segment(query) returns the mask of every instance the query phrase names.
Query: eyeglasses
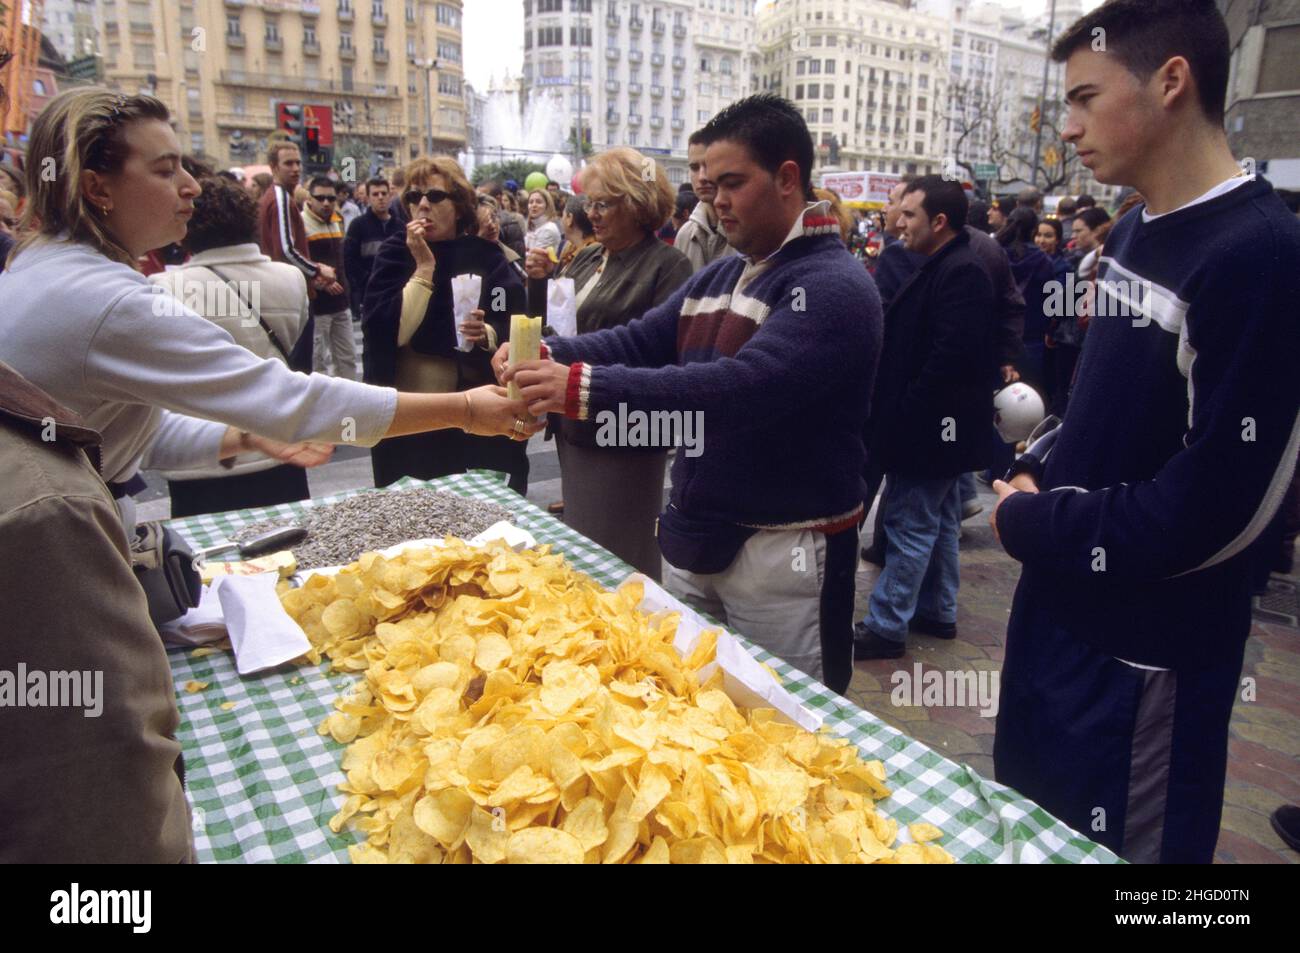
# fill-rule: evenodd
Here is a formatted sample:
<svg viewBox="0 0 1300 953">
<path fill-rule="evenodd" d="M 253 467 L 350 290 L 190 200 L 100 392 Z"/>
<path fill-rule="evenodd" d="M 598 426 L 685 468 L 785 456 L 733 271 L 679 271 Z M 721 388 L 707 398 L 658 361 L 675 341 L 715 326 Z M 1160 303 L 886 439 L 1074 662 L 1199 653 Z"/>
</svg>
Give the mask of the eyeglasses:
<svg viewBox="0 0 1300 953">
<path fill-rule="evenodd" d="M 336 200 L 336 196 L 332 195 L 312 195 L 311 197 L 315 200 L 322 203 L 334 203 Z"/>
<path fill-rule="evenodd" d="M 432 189 L 422 192 L 415 189 L 407 190 L 403 195 L 403 200 L 406 205 L 416 205 L 420 202 L 421 198 L 427 199 L 430 204 L 436 205 L 450 198 L 450 193 L 437 189 Z"/>
<path fill-rule="evenodd" d="M 621 201 L 621 197 L 616 197 L 609 200 L 584 200 L 583 206 L 584 210 L 590 213 L 594 212 L 602 215 L 610 211 L 617 203 Z"/>
</svg>

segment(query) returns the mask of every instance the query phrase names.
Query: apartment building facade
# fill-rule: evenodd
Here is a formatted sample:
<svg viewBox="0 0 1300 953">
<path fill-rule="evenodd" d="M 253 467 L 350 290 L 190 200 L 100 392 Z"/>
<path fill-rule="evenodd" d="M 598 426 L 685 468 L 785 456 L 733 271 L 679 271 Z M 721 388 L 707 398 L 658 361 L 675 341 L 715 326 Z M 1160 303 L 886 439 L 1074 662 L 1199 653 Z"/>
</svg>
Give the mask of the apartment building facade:
<svg viewBox="0 0 1300 953">
<path fill-rule="evenodd" d="M 264 163 L 267 138 L 276 128 L 276 103 L 289 102 L 332 107 L 335 138 L 360 137 L 384 165 L 405 162 L 426 151 L 455 153 L 465 148 L 466 126 L 462 64 L 461 1 L 449 0 L 99 0 L 104 28 L 100 46 L 108 85 L 128 92 L 148 91 L 162 99 L 172 111 L 184 148 L 226 165 Z"/>
</svg>

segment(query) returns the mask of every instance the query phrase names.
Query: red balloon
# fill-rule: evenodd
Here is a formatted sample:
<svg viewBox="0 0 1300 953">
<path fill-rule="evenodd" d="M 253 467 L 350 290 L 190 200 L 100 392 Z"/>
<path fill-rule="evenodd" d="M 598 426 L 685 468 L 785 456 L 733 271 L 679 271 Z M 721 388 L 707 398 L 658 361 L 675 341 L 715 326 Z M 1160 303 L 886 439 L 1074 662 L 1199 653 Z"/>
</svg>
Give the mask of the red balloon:
<svg viewBox="0 0 1300 953">
<path fill-rule="evenodd" d="M 582 194 L 582 188 L 580 179 L 582 174 L 580 172 L 573 175 L 571 182 L 571 189 L 574 194 Z"/>
</svg>

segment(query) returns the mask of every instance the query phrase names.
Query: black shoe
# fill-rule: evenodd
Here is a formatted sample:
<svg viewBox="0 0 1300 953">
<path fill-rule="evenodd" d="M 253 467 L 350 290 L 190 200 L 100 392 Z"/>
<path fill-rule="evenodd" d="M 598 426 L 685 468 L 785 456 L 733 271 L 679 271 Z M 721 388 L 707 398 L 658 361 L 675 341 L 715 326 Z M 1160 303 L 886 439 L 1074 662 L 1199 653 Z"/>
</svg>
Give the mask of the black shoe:
<svg viewBox="0 0 1300 953">
<path fill-rule="evenodd" d="M 884 552 L 874 546 L 861 547 L 860 554 L 862 559 L 879 567 L 883 567 L 885 563 Z"/>
<path fill-rule="evenodd" d="M 1300 807 L 1292 805 L 1285 805 L 1276 809 L 1271 816 L 1271 823 L 1274 830 L 1285 843 L 1294 850 L 1300 851 Z"/>
<path fill-rule="evenodd" d="M 946 623 L 916 615 L 915 614 L 909 623 L 909 631 L 918 633 L 941 639 L 949 640 L 956 638 L 956 623 Z"/>
<path fill-rule="evenodd" d="M 864 622 L 857 622 L 854 627 L 854 660 L 860 660 L 886 658 L 898 658 L 904 655 L 906 647 L 903 642 L 897 642 L 881 637 Z"/>
</svg>

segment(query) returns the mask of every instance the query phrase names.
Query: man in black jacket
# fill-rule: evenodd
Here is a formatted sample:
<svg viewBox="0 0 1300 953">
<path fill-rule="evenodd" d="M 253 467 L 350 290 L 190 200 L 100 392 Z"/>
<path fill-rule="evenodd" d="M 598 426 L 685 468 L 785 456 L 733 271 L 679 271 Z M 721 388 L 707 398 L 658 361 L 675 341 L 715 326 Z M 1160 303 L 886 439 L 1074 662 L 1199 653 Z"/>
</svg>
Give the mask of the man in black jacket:
<svg viewBox="0 0 1300 953">
<path fill-rule="evenodd" d="M 902 201 L 903 240 L 911 250 L 924 254 L 927 260 L 895 296 L 885 316 L 885 337 L 874 396 L 869 453 L 885 471 L 891 489 L 883 502 L 887 560 L 871 596 L 869 616 L 855 627 L 855 658 L 893 658 L 903 655 L 908 628 L 942 638 L 954 638 L 958 581 L 958 539 L 961 511 L 958 476 L 986 464 L 992 415 L 991 384 L 998 368 L 998 316 L 992 283 L 964 228 L 968 202 L 960 185 L 931 174 L 907 185 Z"/>
<path fill-rule="evenodd" d="M 384 240 L 401 229 L 400 220 L 390 212 L 390 189 L 388 181 L 381 177 L 373 177 L 365 184 L 364 193 L 368 206 L 365 212 L 353 220 L 347 228 L 343 251 L 345 268 L 353 315 L 359 321 L 362 317 L 361 310 L 373 263 Z"/>
</svg>

